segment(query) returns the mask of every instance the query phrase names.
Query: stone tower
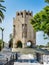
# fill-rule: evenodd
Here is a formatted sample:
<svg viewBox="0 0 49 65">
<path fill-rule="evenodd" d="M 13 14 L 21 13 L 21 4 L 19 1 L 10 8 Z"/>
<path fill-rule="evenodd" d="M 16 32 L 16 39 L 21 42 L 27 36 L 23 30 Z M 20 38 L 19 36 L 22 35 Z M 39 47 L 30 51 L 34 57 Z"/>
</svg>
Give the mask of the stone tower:
<svg viewBox="0 0 49 65">
<path fill-rule="evenodd" d="M 17 46 L 17 42 L 19 41 L 23 42 L 22 43 L 23 48 L 26 47 L 27 42 L 31 42 L 33 46 L 36 44 L 36 35 L 35 31 L 34 31 L 32 26 L 30 22 L 30 20 L 32 17 L 32 12 L 24 10 L 25 11 L 21 11 L 16 13 L 16 17 L 14 18 L 13 19 L 13 48 L 16 48 Z"/>
</svg>

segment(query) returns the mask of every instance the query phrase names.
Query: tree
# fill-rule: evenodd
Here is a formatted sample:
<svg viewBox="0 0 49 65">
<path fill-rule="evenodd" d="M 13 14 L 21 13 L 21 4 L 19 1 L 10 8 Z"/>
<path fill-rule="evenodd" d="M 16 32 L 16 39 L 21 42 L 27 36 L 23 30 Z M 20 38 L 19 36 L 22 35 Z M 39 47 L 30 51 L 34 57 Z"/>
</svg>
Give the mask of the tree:
<svg viewBox="0 0 49 65">
<path fill-rule="evenodd" d="M 4 29 L 0 27 L 0 29 L 2 32 L 2 49 L 4 46 L 3 37 L 3 33 Z"/>
<path fill-rule="evenodd" d="M 43 10 L 38 13 L 31 19 L 31 23 L 35 31 L 44 31 L 44 33 L 46 33 L 49 37 L 49 6 L 45 6 L 47 7 L 43 8 Z"/>
<path fill-rule="evenodd" d="M 13 39 L 10 39 L 9 42 L 9 48 L 12 48 L 13 44 Z"/>
<path fill-rule="evenodd" d="M 49 46 L 49 41 L 47 44 L 48 48 Z"/>
<path fill-rule="evenodd" d="M 1 50 L 2 46 L 1 43 L 2 45 L 2 40 L 0 40 L 0 52 Z"/>
<path fill-rule="evenodd" d="M 5 9 L 7 8 L 1 4 L 2 2 L 3 4 L 4 0 L 0 0 L 0 21 L 1 23 L 4 18 L 4 16 L 3 11 L 7 11 Z"/>
<path fill-rule="evenodd" d="M 0 52 L 2 48 L 2 42 L 5 42 L 0 39 Z"/>
<path fill-rule="evenodd" d="M 49 3 L 49 0 L 45 0 L 45 2 Z"/>
<path fill-rule="evenodd" d="M 9 48 L 12 48 L 13 44 L 13 37 L 11 33 L 10 35 L 9 46 Z"/>
</svg>

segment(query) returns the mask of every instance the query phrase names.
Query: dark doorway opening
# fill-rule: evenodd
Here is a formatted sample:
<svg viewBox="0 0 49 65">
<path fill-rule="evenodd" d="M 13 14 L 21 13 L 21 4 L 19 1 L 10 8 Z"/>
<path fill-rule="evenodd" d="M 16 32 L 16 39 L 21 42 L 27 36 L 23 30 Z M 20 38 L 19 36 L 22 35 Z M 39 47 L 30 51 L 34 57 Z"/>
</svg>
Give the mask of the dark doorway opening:
<svg viewBox="0 0 49 65">
<path fill-rule="evenodd" d="M 21 41 L 17 41 L 17 48 L 22 48 L 22 42 Z"/>
</svg>

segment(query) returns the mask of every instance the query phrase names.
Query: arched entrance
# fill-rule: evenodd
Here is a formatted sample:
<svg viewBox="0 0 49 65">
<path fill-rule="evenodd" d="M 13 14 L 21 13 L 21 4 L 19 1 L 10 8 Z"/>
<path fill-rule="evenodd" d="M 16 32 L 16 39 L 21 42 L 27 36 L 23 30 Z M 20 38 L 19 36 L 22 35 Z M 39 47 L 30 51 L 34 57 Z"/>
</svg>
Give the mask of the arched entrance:
<svg viewBox="0 0 49 65">
<path fill-rule="evenodd" d="M 32 48 L 33 44 L 32 46 L 32 41 L 30 40 L 28 40 L 27 45 L 28 48 Z"/>
<path fill-rule="evenodd" d="M 17 48 L 22 48 L 22 43 L 19 39 L 19 41 L 17 41 Z"/>
</svg>

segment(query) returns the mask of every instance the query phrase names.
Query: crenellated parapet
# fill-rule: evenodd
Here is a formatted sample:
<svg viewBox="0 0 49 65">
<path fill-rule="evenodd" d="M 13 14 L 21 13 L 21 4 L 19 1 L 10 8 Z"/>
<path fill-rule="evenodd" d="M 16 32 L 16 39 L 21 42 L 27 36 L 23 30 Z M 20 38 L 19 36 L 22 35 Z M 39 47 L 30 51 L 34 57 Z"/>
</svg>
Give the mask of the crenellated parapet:
<svg viewBox="0 0 49 65">
<path fill-rule="evenodd" d="M 32 11 L 28 11 L 24 10 L 25 11 L 16 12 L 16 16 L 20 16 L 24 17 L 28 16 L 32 16 Z"/>
</svg>

